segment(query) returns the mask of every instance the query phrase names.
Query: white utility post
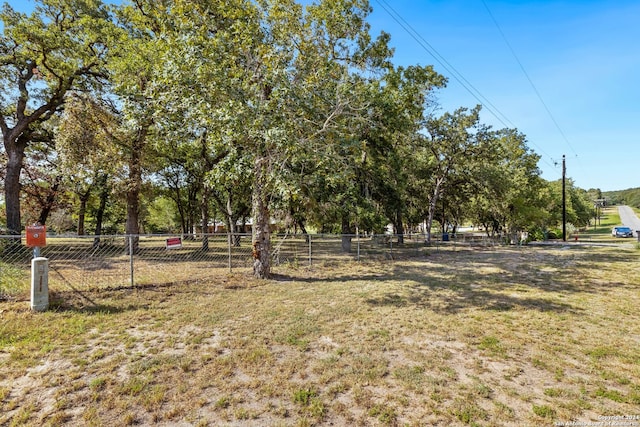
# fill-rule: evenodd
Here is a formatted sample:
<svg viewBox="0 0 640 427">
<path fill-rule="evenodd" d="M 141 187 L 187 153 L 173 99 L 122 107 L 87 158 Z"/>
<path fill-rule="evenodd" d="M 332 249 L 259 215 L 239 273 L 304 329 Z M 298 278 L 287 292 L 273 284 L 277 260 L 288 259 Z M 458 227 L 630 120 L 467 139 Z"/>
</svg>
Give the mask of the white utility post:
<svg viewBox="0 0 640 427">
<path fill-rule="evenodd" d="M 48 259 L 43 257 L 37 257 L 32 259 L 31 264 L 31 310 L 36 311 L 46 311 L 49 306 L 48 277 Z"/>
</svg>

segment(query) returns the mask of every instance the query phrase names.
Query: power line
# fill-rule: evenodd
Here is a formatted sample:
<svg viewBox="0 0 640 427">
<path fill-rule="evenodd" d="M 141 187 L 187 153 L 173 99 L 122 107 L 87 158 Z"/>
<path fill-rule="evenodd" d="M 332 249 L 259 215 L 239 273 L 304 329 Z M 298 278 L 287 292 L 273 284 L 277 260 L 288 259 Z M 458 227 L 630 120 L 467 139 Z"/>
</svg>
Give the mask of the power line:
<svg viewBox="0 0 640 427">
<path fill-rule="evenodd" d="M 533 90 L 549 116 L 560 134 L 573 153 L 578 157 L 577 153 L 574 149 L 552 113 L 533 82 L 519 58 L 515 51 L 509 42 L 506 36 L 492 13 L 485 0 L 482 0 L 482 2 L 505 43 L 531 86 Z"/>
<path fill-rule="evenodd" d="M 386 0 L 376 0 L 385 11 L 425 50 L 460 84 L 501 123 L 503 126 L 508 127 L 507 122 L 513 127 L 515 127 L 504 114 L 503 114 L 485 97 L 460 73 L 427 41 L 396 11 L 390 6 Z"/>
<path fill-rule="evenodd" d="M 427 53 L 428 53 L 468 92 L 481 104 L 505 127 L 509 127 L 506 123 L 507 121 L 513 129 L 517 127 L 477 89 L 459 72 L 427 41 L 385 0 L 375 0 L 399 26 L 400 25 Z M 539 146 L 532 142 L 543 154 L 550 158 L 553 158 Z M 540 158 L 549 166 L 553 168 L 555 166 L 550 163 L 544 157 Z"/>
</svg>

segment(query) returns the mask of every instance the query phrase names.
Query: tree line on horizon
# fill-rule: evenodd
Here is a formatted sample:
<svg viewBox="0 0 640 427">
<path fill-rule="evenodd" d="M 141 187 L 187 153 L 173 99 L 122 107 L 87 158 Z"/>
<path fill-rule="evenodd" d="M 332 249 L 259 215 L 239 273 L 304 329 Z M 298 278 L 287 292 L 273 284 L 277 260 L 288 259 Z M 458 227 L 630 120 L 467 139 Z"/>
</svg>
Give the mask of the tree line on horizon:
<svg viewBox="0 0 640 427">
<path fill-rule="evenodd" d="M 602 191 L 602 197 L 606 199 L 608 204 L 613 205 L 628 205 L 640 209 L 640 188 L 628 188 L 630 189 L 611 191 Z"/>
<path fill-rule="evenodd" d="M 5 186 L 0 222 L 4 234 L 19 235 L 26 224 L 39 222 L 58 232 L 73 231 L 79 234 L 181 232 L 207 229 L 212 220 L 221 220 L 232 234 L 238 231 L 238 225 L 251 219 L 255 276 L 270 277 L 271 227 L 273 220 L 293 230 L 344 234 L 343 248 L 348 251 L 353 232 L 381 233 L 390 223 L 399 236 L 422 225 L 430 242 L 434 223 L 444 228 L 472 222 L 493 235 L 527 230 L 532 238 L 560 226 L 562 219 L 562 182 L 543 180 L 537 165 L 540 157 L 528 147 L 526 136 L 516 129 L 495 129 L 481 122 L 479 106 L 441 113 L 434 93 L 446 87 L 447 80 L 430 66 L 394 66 L 389 34 L 371 35 L 367 18 L 372 9 L 366 0 L 322 0 L 304 6 L 293 0 L 136 0 L 114 5 L 95 0 L 38 0 L 31 15 L 16 12 L 6 2 L 0 15 L 4 27 L 0 44 L 0 128 L 3 138 L 0 171 Z M 567 183 L 567 220 L 576 227 L 587 226 L 593 215 L 593 201 L 602 197 L 600 190 L 581 190 L 569 179 Z M 127 251 L 137 251 L 135 239 Z"/>
</svg>

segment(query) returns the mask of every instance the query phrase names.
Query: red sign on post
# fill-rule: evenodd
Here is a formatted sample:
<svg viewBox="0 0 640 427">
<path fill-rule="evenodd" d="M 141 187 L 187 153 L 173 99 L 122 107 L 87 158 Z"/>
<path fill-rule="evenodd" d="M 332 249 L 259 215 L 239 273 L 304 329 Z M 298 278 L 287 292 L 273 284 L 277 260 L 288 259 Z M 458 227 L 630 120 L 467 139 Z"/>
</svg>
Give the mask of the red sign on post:
<svg viewBox="0 0 640 427">
<path fill-rule="evenodd" d="M 46 227 L 43 225 L 34 225 L 32 226 L 26 226 L 26 247 L 46 247 Z"/>
<path fill-rule="evenodd" d="M 182 241 L 180 237 L 174 237 L 170 238 L 166 238 L 166 249 L 175 249 L 182 248 Z"/>
</svg>

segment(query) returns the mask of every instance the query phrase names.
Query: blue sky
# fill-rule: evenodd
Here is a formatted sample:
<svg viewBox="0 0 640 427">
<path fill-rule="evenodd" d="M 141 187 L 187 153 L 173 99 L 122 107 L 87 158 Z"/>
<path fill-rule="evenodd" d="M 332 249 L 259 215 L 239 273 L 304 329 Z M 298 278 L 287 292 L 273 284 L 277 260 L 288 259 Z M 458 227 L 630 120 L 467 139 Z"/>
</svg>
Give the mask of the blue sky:
<svg viewBox="0 0 640 427">
<path fill-rule="evenodd" d="M 481 121 L 497 128 L 516 127 L 527 136 L 529 147 L 542 156 L 539 166 L 545 179 L 560 180 L 562 156 L 566 154 L 567 174 L 581 189 L 599 188 L 604 191 L 640 187 L 640 153 L 638 149 L 640 109 L 640 54 L 638 46 L 640 39 L 640 1 L 587 1 L 403 0 L 370 0 L 374 10 L 370 20 L 374 34 L 382 30 L 391 33 L 397 65 L 433 64 L 436 70 L 449 78 L 448 87 L 437 93 L 442 112 L 483 103 L 497 114 L 499 120 L 485 107 Z M 429 45 L 427 50 L 396 21 L 403 21 Z M 446 68 L 429 52 L 432 47 L 445 62 Z M 459 78 L 471 91 L 453 77 L 457 72 Z"/>
<path fill-rule="evenodd" d="M 472 107 L 479 103 L 486 104 L 481 121 L 497 128 L 515 127 L 527 136 L 529 147 L 542 156 L 539 165 L 545 180 L 560 180 L 562 156 L 566 154 L 567 174 L 581 189 L 599 188 L 604 191 L 640 187 L 640 153 L 638 149 L 640 113 L 640 52 L 637 46 L 640 41 L 640 2 L 625 0 L 612 1 L 568 0 L 563 1 L 525 0 L 370 0 L 374 11 L 369 20 L 374 34 L 383 30 L 391 34 L 397 65 L 433 64 L 436 70 L 449 78 L 448 87 L 437 93 L 441 113 L 461 107 Z M 12 0 L 7 3 L 20 10 L 30 10 L 34 0 Z M 403 22 L 422 42 L 417 41 L 397 21 Z M 432 54 L 433 49 L 445 65 L 441 65 Z"/>
</svg>

